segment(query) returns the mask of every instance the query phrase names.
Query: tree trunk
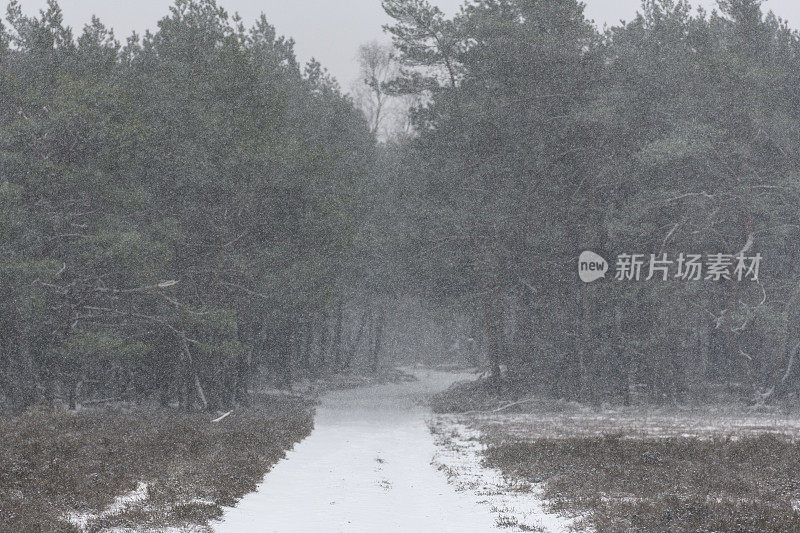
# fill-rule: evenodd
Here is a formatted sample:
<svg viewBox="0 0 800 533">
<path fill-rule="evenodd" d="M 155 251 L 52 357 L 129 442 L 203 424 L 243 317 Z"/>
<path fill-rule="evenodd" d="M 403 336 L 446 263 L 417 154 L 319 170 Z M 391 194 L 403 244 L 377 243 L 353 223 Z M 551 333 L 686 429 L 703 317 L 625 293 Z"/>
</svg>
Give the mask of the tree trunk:
<svg viewBox="0 0 800 533">
<path fill-rule="evenodd" d="M 208 402 L 205 393 L 198 376 L 197 373 L 194 373 L 194 382 L 197 394 L 200 400 L 204 410 L 208 410 L 209 403 Z"/>
<path fill-rule="evenodd" d="M 10 398 L 13 411 L 19 413 L 37 402 L 36 387 L 37 383 L 31 338 L 31 333 L 27 324 L 18 338 L 17 353 L 11 356 L 12 370 L 10 379 L 11 391 Z"/>
<path fill-rule="evenodd" d="M 587 401 L 593 404 L 597 403 L 597 376 L 595 358 L 597 347 L 595 341 L 594 327 L 597 317 L 595 301 L 596 294 L 590 294 L 592 287 L 582 287 L 582 344 L 578 347 L 580 362 L 580 385 L 579 396 L 582 401 Z"/>
<path fill-rule="evenodd" d="M 327 366 L 328 352 L 328 338 L 329 320 L 328 311 L 326 310 L 320 314 L 320 328 L 319 351 L 319 366 L 322 370 Z"/>
<path fill-rule="evenodd" d="M 309 371 L 311 368 L 311 353 L 313 342 L 314 333 L 313 324 L 309 317 L 304 321 L 303 336 L 303 344 L 300 364 L 304 371 Z"/>
<path fill-rule="evenodd" d="M 471 313 L 470 316 L 469 336 L 466 342 L 467 354 L 467 358 L 470 365 L 476 367 L 480 365 L 480 360 L 479 353 L 481 332 L 480 331 L 479 320 L 475 313 Z"/>
<path fill-rule="evenodd" d="M 383 333 L 385 325 L 386 314 L 385 305 L 379 304 L 378 313 L 375 329 L 375 340 L 372 352 L 372 373 L 377 374 L 379 367 L 379 359 L 382 348 L 383 337 Z"/>
<path fill-rule="evenodd" d="M 186 410 L 190 411 L 194 402 L 192 390 L 196 391 L 197 397 L 200 401 L 204 410 L 208 409 L 208 402 L 195 368 L 188 340 L 184 332 L 180 337 L 181 345 L 185 358 L 186 375 L 185 379 L 186 387 Z"/>
<path fill-rule="evenodd" d="M 516 376 L 527 376 L 534 379 L 538 378 L 536 374 L 540 367 L 535 351 L 534 318 L 533 299 L 534 293 L 531 287 L 523 287 L 520 302 L 520 310 L 517 323 L 512 364 L 510 370 Z"/>
<path fill-rule="evenodd" d="M 343 298 L 340 298 L 337 304 L 337 308 L 336 321 L 333 339 L 332 349 L 331 349 L 334 361 L 334 366 L 337 371 L 341 368 L 342 362 L 342 344 L 343 326 L 344 304 Z"/>
<path fill-rule="evenodd" d="M 497 291 L 493 291 L 484 297 L 484 309 L 487 339 L 487 345 L 489 369 L 490 375 L 495 387 L 499 391 L 501 380 L 501 365 L 504 361 L 504 330 L 503 307 L 500 297 Z"/>
<path fill-rule="evenodd" d="M 350 368 L 355 357 L 359 346 L 363 338 L 366 326 L 371 317 L 371 307 L 368 301 L 365 303 L 366 307 L 363 314 L 362 314 L 356 334 L 350 345 L 344 366 L 345 370 Z"/>
<path fill-rule="evenodd" d="M 617 388 L 622 397 L 623 405 L 628 406 L 631 404 L 631 398 L 630 391 L 631 387 L 630 376 L 630 355 L 628 347 L 628 342 L 623 325 L 623 313 L 620 305 L 617 305 L 615 311 L 615 318 L 614 322 L 616 346 L 614 347 L 614 351 L 618 359 L 617 372 Z"/>
<path fill-rule="evenodd" d="M 284 334 L 279 343 L 280 347 L 277 372 L 278 376 L 278 387 L 282 389 L 290 389 L 292 385 L 293 379 L 291 368 L 292 360 L 292 344 L 290 338 L 293 328 L 288 321 L 284 327 Z"/>
<path fill-rule="evenodd" d="M 74 381 L 70 381 L 68 388 L 68 409 L 74 412 L 77 408 L 77 385 Z"/>
<path fill-rule="evenodd" d="M 190 412 L 192 410 L 191 391 L 189 371 L 186 365 L 182 365 L 181 379 L 182 383 L 181 398 L 181 403 L 182 407 L 186 412 Z"/>
<path fill-rule="evenodd" d="M 798 300 L 800 300 L 800 283 L 794 287 L 794 288 L 789 298 L 786 303 L 783 314 L 781 318 L 781 336 L 778 353 L 785 363 L 785 371 L 774 378 L 772 390 L 766 399 L 772 401 L 781 397 L 788 391 L 790 383 L 795 372 L 794 368 L 797 349 L 790 344 L 793 340 L 797 322 L 796 316 Z"/>
<path fill-rule="evenodd" d="M 296 361 L 302 361 L 302 341 L 303 337 L 302 332 L 302 324 L 300 318 L 296 318 L 292 324 L 290 336 L 292 341 L 292 349 L 293 355 Z"/>
<path fill-rule="evenodd" d="M 169 383 L 167 380 L 163 380 L 160 386 L 159 391 L 159 403 L 160 407 L 166 409 L 169 405 L 170 400 L 169 389 Z"/>
</svg>

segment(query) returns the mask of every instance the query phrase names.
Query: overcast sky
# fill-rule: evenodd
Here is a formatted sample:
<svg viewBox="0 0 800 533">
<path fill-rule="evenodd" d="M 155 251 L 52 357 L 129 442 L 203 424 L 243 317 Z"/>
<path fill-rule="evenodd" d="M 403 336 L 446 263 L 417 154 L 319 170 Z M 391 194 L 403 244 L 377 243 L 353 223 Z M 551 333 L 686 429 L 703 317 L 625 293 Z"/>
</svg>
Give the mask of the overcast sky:
<svg viewBox="0 0 800 533">
<path fill-rule="evenodd" d="M 378 0 L 217 0 L 230 12 L 238 12 L 249 25 L 261 12 L 265 12 L 269 21 L 276 26 L 279 33 L 295 38 L 297 52 L 301 62 L 315 56 L 340 82 L 348 90 L 357 74 L 355 55 L 359 45 L 374 39 L 387 40 L 380 27 L 388 21 Z M 118 39 L 123 40 L 134 30 L 141 33 L 146 29 L 154 29 L 157 21 L 167 13 L 172 0 L 60 0 L 66 23 L 74 28 L 77 33 L 94 13 L 107 25 L 114 28 Z M 586 0 L 586 14 L 600 26 L 615 24 L 621 19 L 630 20 L 640 5 L 640 0 Z M 796 28 L 800 27 L 800 3 L 796 0 L 772 0 L 764 4 Z M 46 4 L 46 0 L 20 0 L 25 13 L 34 14 Z M 463 0 L 431 0 L 449 14 L 455 13 Z M 713 0 L 695 0 L 694 4 L 709 8 L 717 3 Z M 3 16 L 9 0 L 0 0 Z"/>
</svg>

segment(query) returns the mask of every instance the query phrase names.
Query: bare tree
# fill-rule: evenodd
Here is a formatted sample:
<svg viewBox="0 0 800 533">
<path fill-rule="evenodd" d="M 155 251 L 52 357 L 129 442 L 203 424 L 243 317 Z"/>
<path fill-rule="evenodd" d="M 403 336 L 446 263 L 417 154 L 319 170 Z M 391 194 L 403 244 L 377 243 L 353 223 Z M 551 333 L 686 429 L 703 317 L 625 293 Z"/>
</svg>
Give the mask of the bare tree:
<svg viewBox="0 0 800 533">
<path fill-rule="evenodd" d="M 395 76 L 396 71 L 392 46 L 373 41 L 359 47 L 357 59 L 359 64 L 360 72 L 359 79 L 354 88 L 356 102 L 365 114 L 372 132 L 378 134 L 385 121 L 389 102 L 391 98 L 384 89 L 384 84 Z"/>
<path fill-rule="evenodd" d="M 408 110 L 413 104 L 406 95 L 395 95 L 386 90 L 386 84 L 397 78 L 400 74 L 399 65 L 395 59 L 392 45 L 373 41 L 363 45 L 359 49 L 357 58 L 360 70 L 359 78 L 354 85 L 352 91 L 355 102 L 362 111 L 367 119 L 371 131 L 381 139 L 387 139 L 397 133 L 408 133 Z"/>
</svg>

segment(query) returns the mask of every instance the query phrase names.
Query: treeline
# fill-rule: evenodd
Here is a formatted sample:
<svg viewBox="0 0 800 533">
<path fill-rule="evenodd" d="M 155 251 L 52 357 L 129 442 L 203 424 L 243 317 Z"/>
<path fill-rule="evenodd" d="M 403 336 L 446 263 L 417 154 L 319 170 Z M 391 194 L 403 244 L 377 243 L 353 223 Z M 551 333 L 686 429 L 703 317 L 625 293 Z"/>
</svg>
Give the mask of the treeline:
<svg viewBox="0 0 800 533">
<path fill-rule="evenodd" d="M 752 0 L 726 0 L 715 13 L 693 12 L 685 1 L 646 0 L 636 19 L 600 32 L 575 0 L 471 0 L 451 19 L 424 0 L 384 0 L 395 53 L 373 44 L 362 48 L 361 112 L 317 63 L 297 64 L 292 41 L 279 37 L 263 17 L 250 29 L 209 0 L 178 0 L 155 31 L 120 42 L 96 19 L 74 36 L 53 1 L 38 17 L 26 17 L 14 1 L 0 30 L 0 388 L 2 403 L 18 410 L 38 402 L 125 398 L 208 410 L 247 402 L 247 391 L 267 380 L 284 387 L 297 377 L 361 368 L 372 372 L 395 360 L 476 360 L 484 354 L 497 385 L 585 401 L 681 400 L 732 391 L 759 403 L 784 398 L 800 386 L 800 271 L 797 267 L 800 202 L 800 36 Z M 671 263 L 668 277 L 645 280 L 651 255 L 677 260 L 683 254 L 762 255 L 759 279 L 684 280 Z M 597 251 L 611 263 L 606 279 L 585 285 L 577 276 L 578 257 L 583 250 Z M 619 254 L 642 254 L 641 281 L 613 280 Z M 391 97 L 413 106 L 399 136 L 387 134 Z M 415 358 L 411 346 L 433 353 Z"/>
<path fill-rule="evenodd" d="M 81 399 L 156 399 L 163 405 L 213 409 L 246 402 L 251 381 L 263 369 L 277 385 L 288 386 L 296 369 L 335 368 L 346 362 L 342 318 L 343 299 L 352 286 L 354 260 L 362 261 L 366 220 L 358 205 L 376 167 L 377 146 L 364 118 L 317 62 L 299 65 L 290 40 L 280 37 L 263 17 L 250 29 L 210 0 L 178 0 L 154 33 L 129 37 L 123 45 L 95 18 L 76 37 L 63 23 L 60 8 L 51 0 L 38 17 L 24 16 L 17 1 L 9 3 L 6 25 L 0 25 L 0 395 L 3 404 L 18 410 L 37 402 L 62 400 L 74 407 Z M 310 342 L 318 347 L 311 362 Z"/>
<path fill-rule="evenodd" d="M 600 32 L 576 0 L 471 0 L 451 19 L 424 0 L 383 0 L 384 9 L 395 20 L 389 27 L 404 74 L 388 87 L 395 92 L 423 94 L 427 101 L 412 112 L 416 135 L 404 145 L 405 206 L 417 225 L 408 246 L 421 253 L 407 254 L 427 293 L 479 323 L 493 374 L 499 384 L 585 401 L 682 400 L 728 391 L 761 403 L 799 392 L 800 363 L 798 248 L 800 201 L 800 35 L 771 14 L 764 14 L 758 0 L 724 0 L 713 13 L 694 11 L 685 1 L 645 0 L 635 19 Z M 667 280 L 645 280 L 651 254 L 676 261 L 681 254 L 725 254 L 734 257 L 730 279 L 683 281 L 673 264 Z M 611 263 L 607 279 L 587 286 L 577 278 L 578 256 L 584 249 L 598 252 Z M 614 280 L 617 255 L 643 254 L 642 281 Z M 755 256 L 763 255 L 758 282 L 733 276 L 738 255 Z"/>
</svg>

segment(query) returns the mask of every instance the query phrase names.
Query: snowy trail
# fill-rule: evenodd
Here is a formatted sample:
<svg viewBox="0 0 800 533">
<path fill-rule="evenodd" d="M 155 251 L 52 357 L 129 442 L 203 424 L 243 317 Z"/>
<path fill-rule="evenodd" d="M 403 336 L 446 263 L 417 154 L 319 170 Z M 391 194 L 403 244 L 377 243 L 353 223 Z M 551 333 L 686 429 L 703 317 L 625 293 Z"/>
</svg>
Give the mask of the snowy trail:
<svg viewBox="0 0 800 533">
<path fill-rule="evenodd" d="M 453 382 L 471 376 L 420 369 L 417 382 L 385 385 L 362 389 L 334 392 L 326 395 L 317 411 L 314 432 L 268 473 L 257 492 L 247 495 L 236 508 L 228 509 L 221 522 L 214 526 L 218 533 L 250 533 L 421 532 L 447 532 L 484 533 L 499 530 L 488 507 L 477 504 L 471 492 L 458 492 L 431 463 L 436 448 L 426 423 L 427 410 L 419 402 L 427 394 L 442 390 Z"/>
</svg>

